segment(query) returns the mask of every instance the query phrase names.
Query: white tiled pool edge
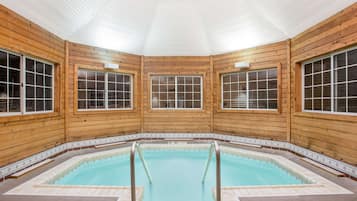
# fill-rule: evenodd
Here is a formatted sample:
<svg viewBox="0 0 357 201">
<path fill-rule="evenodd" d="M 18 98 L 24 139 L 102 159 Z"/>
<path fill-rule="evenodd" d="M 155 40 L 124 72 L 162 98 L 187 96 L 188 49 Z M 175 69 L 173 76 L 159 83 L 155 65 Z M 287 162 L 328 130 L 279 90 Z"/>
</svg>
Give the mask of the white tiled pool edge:
<svg viewBox="0 0 357 201">
<path fill-rule="evenodd" d="M 353 194 L 350 191 L 295 163 L 284 157 L 278 155 L 223 146 L 221 148 L 223 152 L 233 154 L 242 155 L 246 157 L 275 162 L 296 176 L 313 183 L 309 184 L 290 185 L 270 186 L 254 186 L 232 187 L 222 187 L 222 194 L 223 200 L 227 201 L 234 200 L 238 197 L 276 196 L 316 195 L 339 194 Z M 58 195 L 63 196 L 83 196 L 106 197 L 112 197 L 119 196 L 121 201 L 130 200 L 130 187 L 121 187 L 109 186 L 105 187 L 97 186 L 66 186 L 48 184 L 66 174 L 83 163 L 103 158 L 129 153 L 130 147 L 126 147 L 75 156 L 44 172 L 39 175 L 12 189 L 4 194 L 11 195 L 39 195 L 54 196 Z M 145 149 L 167 150 L 168 149 L 185 149 L 190 150 L 201 149 L 208 149 L 208 144 L 145 144 Z M 143 188 L 137 188 L 138 197 L 142 198 L 143 192 Z"/>
<path fill-rule="evenodd" d="M 197 139 L 202 138 L 207 138 L 220 140 L 231 141 L 277 148 L 285 149 L 304 156 L 334 169 L 338 170 L 355 178 L 357 178 L 357 167 L 351 165 L 324 155 L 290 143 L 286 142 L 259 139 L 226 135 L 211 133 L 141 133 L 139 134 L 124 135 L 112 137 L 96 139 L 65 143 L 21 160 L 0 168 L 0 178 L 3 178 L 32 165 L 55 155 L 65 151 L 77 148 L 85 147 L 109 143 L 121 142 L 130 140 L 163 138 L 167 139 L 171 138 L 175 139 L 184 138 L 193 138 Z"/>
</svg>

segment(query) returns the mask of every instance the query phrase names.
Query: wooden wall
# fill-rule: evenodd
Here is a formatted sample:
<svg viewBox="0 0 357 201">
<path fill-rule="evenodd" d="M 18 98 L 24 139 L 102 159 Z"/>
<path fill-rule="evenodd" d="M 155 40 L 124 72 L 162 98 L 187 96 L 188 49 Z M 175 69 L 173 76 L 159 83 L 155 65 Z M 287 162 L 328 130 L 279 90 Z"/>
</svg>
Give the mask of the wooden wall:
<svg viewBox="0 0 357 201">
<path fill-rule="evenodd" d="M 109 50 L 72 43 L 69 43 L 69 66 L 67 75 L 68 87 L 67 95 L 68 105 L 67 115 L 66 118 L 67 140 L 71 141 L 111 136 L 130 133 L 136 133 L 140 131 L 141 125 L 141 118 L 140 120 L 141 111 L 141 57 L 136 55 L 132 55 Z M 101 111 L 79 112 L 75 110 L 75 100 L 74 96 L 75 92 L 74 86 L 75 74 L 74 76 L 75 65 L 94 67 L 100 70 L 104 70 L 103 64 L 107 62 L 116 63 L 120 64 L 120 70 L 127 71 L 131 71 L 135 73 L 134 80 L 134 110 L 112 111 Z"/>
<path fill-rule="evenodd" d="M 287 138 L 289 110 L 288 87 L 289 78 L 288 67 L 288 61 L 289 41 L 285 41 L 248 49 L 226 54 L 213 56 L 214 74 L 214 126 L 214 132 L 231 134 L 243 136 L 279 140 L 285 141 Z M 220 94 L 221 84 L 218 76 L 223 72 L 237 71 L 234 67 L 234 63 L 239 61 L 248 61 L 251 65 L 248 70 L 262 69 L 272 67 L 281 67 L 280 77 L 281 77 L 279 89 L 280 91 L 280 104 L 278 112 L 272 111 L 261 111 L 263 110 L 253 111 L 221 110 Z"/>
<path fill-rule="evenodd" d="M 210 57 L 144 57 L 144 75 L 143 80 L 144 84 L 143 97 L 143 105 L 144 109 L 143 120 L 143 131 L 146 132 L 210 132 L 211 110 L 211 103 L 210 99 L 211 93 L 210 87 L 211 83 L 210 74 Z M 203 110 L 196 111 L 174 110 L 152 110 L 150 103 L 150 96 L 149 92 L 150 88 L 150 75 L 169 75 L 171 74 L 176 75 L 180 74 L 185 75 L 203 75 Z"/>
<path fill-rule="evenodd" d="M 301 108 L 299 90 L 300 92 L 299 74 L 294 72 L 299 72 L 299 66 L 300 62 L 353 45 L 357 45 L 357 3 L 356 3 L 332 17 L 307 30 L 295 37 L 291 41 L 291 97 L 292 102 L 291 135 L 291 142 L 298 145 L 327 155 L 337 159 L 345 161 L 352 164 L 357 165 L 357 116 L 327 114 L 311 113 L 305 113 L 301 112 Z"/>
<path fill-rule="evenodd" d="M 0 117 L 0 166 L 10 163 L 31 155 L 55 146 L 64 142 L 64 93 L 63 89 L 64 81 L 63 69 L 64 63 L 64 41 L 61 39 L 13 12 L 6 8 L 0 5 L 0 17 L 1 21 L 0 28 L 0 48 L 18 53 L 32 56 L 36 58 L 47 60 L 56 64 L 55 75 L 56 75 L 55 84 L 55 112 L 50 114 L 42 114 L 5 117 Z"/>
<path fill-rule="evenodd" d="M 143 57 L 74 43 L 66 42 L 4 7 L 0 4 L 0 17 L 3 23 L 0 24 L 0 48 L 6 49 L 43 59 L 56 63 L 56 77 L 55 112 L 50 114 L 31 115 L 7 117 L 0 117 L 0 166 L 10 163 L 67 141 L 71 141 L 141 132 L 213 132 L 231 134 L 242 136 L 288 141 L 352 164 L 357 164 L 357 118 L 353 116 L 310 113 L 302 113 L 300 109 L 299 77 L 295 72 L 299 70 L 299 65 L 302 61 L 349 46 L 357 44 L 357 2 L 347 9 L 311 28 L 290 40 L 225 54 L 208 57 Z M 253 70 L 281 65 L 280 95 L 279 112 L 255 111 L 220 111 L 219 91 L 220 87 L 219 77 L 220 73 L 233 70 L 233 64 L 238 61 L 250 61 Z M 103 70 L 103 63 L 108 61 L 120 64 L 122 70 L 134 72 L 135 76 L 134 87 L 134 110 L 129 111 L 79 112 L 75 110 L 75 69 L 77 65 L 88 66 Z M 204 76 L 203 111 L 159 111 L 150 109 L 149 77 L 157 74 L 165 75 L 170 74 L 200 75 Z"/>
</svg>

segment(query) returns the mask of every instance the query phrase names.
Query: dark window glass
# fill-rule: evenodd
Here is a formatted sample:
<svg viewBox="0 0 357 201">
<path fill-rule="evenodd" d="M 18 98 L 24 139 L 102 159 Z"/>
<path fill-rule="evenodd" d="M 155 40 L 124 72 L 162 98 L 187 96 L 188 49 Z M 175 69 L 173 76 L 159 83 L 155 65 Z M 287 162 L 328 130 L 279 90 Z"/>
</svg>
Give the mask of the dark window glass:
<svg viewBox="0 0 357 201">
<path fill-rule="evenodd" d="M 20 56 L 9 54 L 9 67 L 13 68 L 20 69 Z"/>
</svg>

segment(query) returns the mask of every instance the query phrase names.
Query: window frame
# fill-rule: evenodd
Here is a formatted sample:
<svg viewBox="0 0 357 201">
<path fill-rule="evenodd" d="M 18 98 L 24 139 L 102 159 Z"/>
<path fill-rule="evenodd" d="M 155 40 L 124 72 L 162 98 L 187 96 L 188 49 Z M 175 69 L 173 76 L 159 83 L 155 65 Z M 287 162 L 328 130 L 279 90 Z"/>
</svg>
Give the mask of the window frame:
<svg viewBox="0 0 357 201">
<path fill-rule="evenodd" d="M 10 112 L 0 113 L 0 118 L 3 117 L 26 116 L 35 115 L 46 114 L 50 114 L 55 112 L 55 88 L 56 90 L 55 83 L 55 78 L 56 64 L 42 59 L 23 54 L 4 49 L 0 49 L 0 51 L 7 52 L 5 53 L 15 55 L 20 57 L 20 70 L 19 68 L 20 74 L 20 112 Z M 28 58 L 32 60 L 41 62 L 52 66 L 52 98 L 52 110 L 37 111 L 31 112 L 26 112 L 26 66 L 25 61 L 26 63 L 26 58 Z"/>
<path fill-rule="evenodd" d="M 216 80 L 218 80 L 221 87 L 217 87 L 218 92 L 217 101 L 219 105 L 218 109 L 216 110 L 219 112 L 234 112 L 255 113 L 268 113 L 277 114 L 281 113 L 281 63 L 271 63 L 273 64 L 269 64 L 262 66 L 252 66 L 247 69 L 233 69 L 225 70 L 218 72 L 217 71 L 217 76 Z M 240 73 L 242 72 L 247 73 L 247 80 L 248 78 L 248 73 L 251 72 L 256 72 L 264 70 L 274 69 L 275 67 L 277 71 L 277 100 L 277 108 L 275 109 L 252 108 L 225 108 L 223 106 L 224 101 L 223 96 L 223 76 L 227 74 L 234 73 Z M 249 106 L 249 94 L 247 97 L 248 101 L 247 103 L 247 107 Z M 249 93 L 249 86 L 247 83 L 247 93 Z"/>
<path fill-rule="evenodd" d="M 153 73 L 148 75 L 149 77 L 148 81 L 149 83 L 149 98 L 150 110 L 153 111 L 203 111 L 204 106 L 203 95 L 204 87 L 203 89 L 205 75 L 201 74 L 183 73 L 171 73 L 157 74 Z M 173 108 L 153 108 L 152 100 L 153 96 L 152 86 L 153 88 L 152 79 L 152 78 L 157 76 L 160 77 L 160 76 L 173 77 L 175 78 L 175 107 Z M 192 78 L 196 77 L 200 78 L 200 108 L 181 108 L 177 107 L 177 101 L 178 101 L 177 97 L 178 93 L 177 88 L 178 84 L 177 83 L 177 77 L 192 77 Z"/>
<path fill-rule="evenodd" d="M 74 86 L 73 90 L 74 112 L 75 114 L 96 113 L 120 112 L 136 111 L 136 100 L 135 91 L 137 91 L 136 81 L 137 77 L 137 73 L 136 71 L 132 71 L 119 69 L 114 70 L 106 69 L 103 67 L 85 65 L 79 64 L 75 64 L 75 68 L 73 74 L 73 86 Z M 103 72 L 105 77 L 104 85 L 105 89 L 104 92 L 104 102 L 105 108 L 93 109 L 79 109 L 78 106 L 78 71 L 80 70 Z M 122 74 L 129 75 L 131 79 L 130 84 L 130 108 L 109 108 L 108 105 L 108 73 L 118 73 Z"/>
<path fill-rule="evenodd" d="M 43 114 L 50 113 L 54 112 L 55 102 L 55 64 L 48 62 L 44 60 L 35 58 L 30 56 L 23 56 L 23 60 L 22 63 L 23 67 L 23 71 L 21 74 L 21 75 L 23 78 L 22 86 L 23 90 L 23 100 L 21 101 L 22 107 L 24 111 L 24 114 L 29 114 L 27 115 L 36 114 Z M 52 75 L 51 73 L 52 81 L 52 105 L 52 110 L 47 110 L 30 112 L 26 112 L 26 85 L 27 87 L 26 80 L 26 58 L 36 61 L 38 61 L 48 65 L 52 66 Z M 32 86 L 34 86 L 34 90 L 36 90 L 36 86 L 38 86 L 36 84 Z M 35 71 L 34 74 L 35 75 L 36 75 Z"/>
<path fill-rule="evenodd" d="M 300 85 L 301 89 L 301 112 L 309 113 L 328 114 L 352 116 L 357 116 L 357 112 L 336 112 L 335 109 L 335 84 L 334 80 L 335 76 L 335 69 L 334 64 L 335 60 L 334 57 L 342 53 L 346 53 L 353 50 L 357 50 L 357 46 L 353 46 L 353 47 L 346 48 L 338 51 L 336 51 L 326 54 L 310 59 L 307 60 L 301 63 L 300 73 L 301 79 Z M 330 58 L 330 64 L 331 76 L 330 80 L 331 92 L 330 91 L 331 97 L 330 96 L 331 101 L 331 111 L 315 110 L 305 110 L 305 73 L 304 75 L 305 69 L 305 65 L 317 61 L 327 59 L 325 58 Z M 348 62 L 346 59 L 346 70 L 348 67 Z M 348 83 L 348 80 L 346 80 L 345 83 Z M 347 107 L 347 102 L 346 101 L 346 105 Z"/>
</svg>

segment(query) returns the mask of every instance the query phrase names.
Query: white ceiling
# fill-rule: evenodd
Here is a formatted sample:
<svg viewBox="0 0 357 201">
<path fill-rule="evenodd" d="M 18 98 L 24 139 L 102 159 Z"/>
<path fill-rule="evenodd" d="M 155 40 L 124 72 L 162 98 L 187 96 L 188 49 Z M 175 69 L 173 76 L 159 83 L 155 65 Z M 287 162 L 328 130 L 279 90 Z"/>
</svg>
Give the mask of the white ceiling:
<svg viewBox="0 0 357 201">
<path fill-rule="evenodd" d="M 130 53 L 151 56 L 209 55 L 228 52 L 241 49 L 283 40 L 294 36 L 357 1 L 357 0 L 0 0 L 0 3 L 63 38 L 71 41 Z"/>
</svg>

